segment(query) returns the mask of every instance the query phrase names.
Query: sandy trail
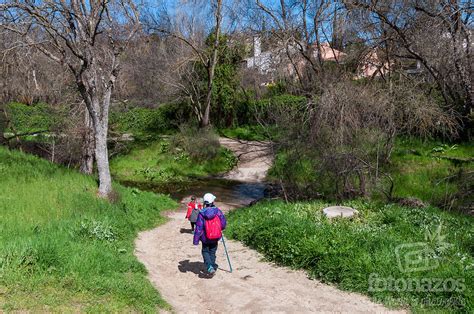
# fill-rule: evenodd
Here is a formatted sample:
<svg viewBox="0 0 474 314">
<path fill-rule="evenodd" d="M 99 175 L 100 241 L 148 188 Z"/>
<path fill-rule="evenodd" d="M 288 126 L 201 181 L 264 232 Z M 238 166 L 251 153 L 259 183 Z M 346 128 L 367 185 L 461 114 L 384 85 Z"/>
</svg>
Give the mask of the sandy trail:
<svg viewBox="0 0 474 314">
<path fill-rule="evenodd" d="M 269 143 L 237 140 L 226 138 L 220 138 L 221 145 L 233 151 L 233 152 L 238 158 L 238 162 L 237 167 L 225 175 L 224 178 L 234 180 L 249 182 L 260 182 L 264 180 L 268 170 L 272 164 L 271 151 L 271 147 Z"/>
<path fill-rule="evenodd" d="M 205 274 L 199 246 L 193 246 L 189 223 L 185 218 L 184 205 L 186 200 L 184 200 L 180 210 L 169 214 L 169 222 L 154 229 L 140 233 L 136 241 L 135 255 L 147 268 L 151 282 L 178 313 L 209 313 L 268 312 L 292 313 L 315 312 L 388 312 L 386 308 L 370 301 L 367 297 L 342 291 L 314 280 L 310 280 L 303 271 L 295 271 L 263 261 L 261 255 L 255 251 L 244 246 L 239 242 L 228 240 L 226 242 L 234 271 L 231 274 L 221 242 L 216 256 L 219 269 L 212 279 Z M 240 155 L 239 169 L 230 173 L 227 177 L 257 181 L 262 180 L 269 166 L 269 159 L 260 145 L 252 147 L 252 143 L 236 144 L 240 142 L 225 139 L 220 142 Z M 216 202 L 216 205 L 228 211 L 234 205 Z"/>
</svg>

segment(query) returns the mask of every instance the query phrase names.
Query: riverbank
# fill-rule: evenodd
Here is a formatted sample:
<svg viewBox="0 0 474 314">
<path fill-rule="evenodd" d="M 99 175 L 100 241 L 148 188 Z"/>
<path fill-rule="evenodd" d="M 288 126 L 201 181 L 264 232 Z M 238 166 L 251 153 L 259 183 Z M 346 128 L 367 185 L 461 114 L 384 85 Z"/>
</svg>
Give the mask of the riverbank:
<svg viewBox="0 0 474 314">
<path fill-rule="evenodd" d="M 176 203 L 168 197 L 121 186 L 113 185 L 117 193 L 112 203 L 99 199 L 95 195 L 96 183 L 93 177 L 82 175 L 34 156 L 0 147 L 0 247 L 0 311 L 67 312 L 154 312 L 159 308 L 170 308 L 146 278 L 146 271 L 133 255 L 133 243 L 138 231 L 166 222 L 160 212 L 176 208 Z"/>
</svg>

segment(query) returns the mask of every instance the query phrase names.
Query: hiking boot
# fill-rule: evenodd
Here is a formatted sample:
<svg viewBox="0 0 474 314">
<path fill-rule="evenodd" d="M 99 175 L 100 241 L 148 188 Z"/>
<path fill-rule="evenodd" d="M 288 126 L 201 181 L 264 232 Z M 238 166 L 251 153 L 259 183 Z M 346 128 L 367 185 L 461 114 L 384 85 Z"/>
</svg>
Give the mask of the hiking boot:
<svg viewBox="0 0 474 314">
<path fill-rule="evenodd" d="M 217 271 L 211 266 L 209 266 L 207 270 L 207 271 L 209 274 L 213 274 Z"/>
<path fill-rule="evenodd" d="M 219 266 L 217 265 L 219 264 L 214 264 L 213 267 L 217 272 Z"/>
</svg>

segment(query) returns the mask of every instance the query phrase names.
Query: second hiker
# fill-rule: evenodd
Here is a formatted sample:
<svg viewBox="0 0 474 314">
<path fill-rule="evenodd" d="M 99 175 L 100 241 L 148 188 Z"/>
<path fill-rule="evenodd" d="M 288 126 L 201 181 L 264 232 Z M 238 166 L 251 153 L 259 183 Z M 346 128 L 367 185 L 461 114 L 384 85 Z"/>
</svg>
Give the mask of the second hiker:
<svg viewBox="0 0 474 314">
<path fill-rule="evenodd" d="M 216 263 L 216 253 L 218 245 L 218 242 L 222 236 L 222 230 L 224 230 L 226 226 L 226 220 L 224 215 L 221 210 L 214 205 L 215 196 L 210 193 L 206 193 L 203 198 L 204 202 L 204 208 L 199 213 L 196 223 L 196 228 L 194 234 L 193 244 L 198 245 L 200 240 L 202 243 L 202 255 L 208 274 L 214 274 L 218 267 Z"/>
<path fill-rule="evenodd" d="M 189 220 L 191 225 L 191 230 L 194 231 L 195 227 L 195 226 L 199 212 L 202 208 L 202 206 L 198 201 L 197 203 L 196 198 L 195 196 L 191 196 L 191 200 L 187 205 L 187 213 L 185 218 Z"/>
</svg>

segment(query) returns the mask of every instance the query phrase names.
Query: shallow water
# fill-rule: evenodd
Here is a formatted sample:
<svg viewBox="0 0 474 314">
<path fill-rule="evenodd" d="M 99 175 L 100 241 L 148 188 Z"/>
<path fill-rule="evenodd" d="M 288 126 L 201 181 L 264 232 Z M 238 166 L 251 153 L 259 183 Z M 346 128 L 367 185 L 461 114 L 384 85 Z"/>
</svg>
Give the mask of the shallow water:
<svg viewBox="0 0 474 314">
<path fill-rule="evenodd" d="M 187 182 L 181 182 L 165 184 L 149 183 L 139 183 L 131 181 L 122 182 L 125 186 L 140 188 L 138 189 L 159 193 L 167 194 L 179 202 L 180 201 L 194 195 L 201 198 L 205 193 L 212 193 L 217 197 L 216 201 L 227 204 L 233 207 L 239 207 L 248 205 L 253 201 L 264 198 L 266 186 L 264 183 L 250 183 L 217 178 L 204 179 Z"/>
</svg>

